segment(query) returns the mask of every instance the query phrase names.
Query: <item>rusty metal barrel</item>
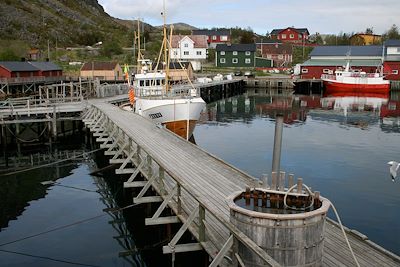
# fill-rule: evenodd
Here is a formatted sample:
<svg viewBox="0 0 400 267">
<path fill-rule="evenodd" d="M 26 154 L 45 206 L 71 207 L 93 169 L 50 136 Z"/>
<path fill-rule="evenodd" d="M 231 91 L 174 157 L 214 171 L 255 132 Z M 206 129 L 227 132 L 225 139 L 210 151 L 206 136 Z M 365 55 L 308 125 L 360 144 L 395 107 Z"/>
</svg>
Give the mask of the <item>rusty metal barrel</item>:
<svg viewBox="0 0 400 267">
<path fill-rule="evenodd" d="M 313 209 L 306 209 L 302 211 L 291 212 L 290 210 L 281 212 L 278 210 L 286 208 L 281 204 L 287 200 L 291 206 L 297 205 L 301 199 L 307 199 L 304 194 L 298 193 L 289 194 L 286 192 L 258 188 L 251 191 L 236 192 L 228 198 L 228 202 L 230 209 L 230 221 L 272 257 L 283 266 L 321 266 L 322 264 L 325 220 L 330 204 L 329 200 L 319 196 L 311 201 L 319 204 Z M 246 266 L 266 266 L 262 259 L 261 259 L 245 246 L 239 243 L 237 252 Z M 250 209 L 245 206 L 250 203 L 250 199 L 253 204 Z M 274 209 L 265 208 L 267 202 Z M 238 200 L 243 200 L 244 203 L 238 204 Z"/>
</svg>

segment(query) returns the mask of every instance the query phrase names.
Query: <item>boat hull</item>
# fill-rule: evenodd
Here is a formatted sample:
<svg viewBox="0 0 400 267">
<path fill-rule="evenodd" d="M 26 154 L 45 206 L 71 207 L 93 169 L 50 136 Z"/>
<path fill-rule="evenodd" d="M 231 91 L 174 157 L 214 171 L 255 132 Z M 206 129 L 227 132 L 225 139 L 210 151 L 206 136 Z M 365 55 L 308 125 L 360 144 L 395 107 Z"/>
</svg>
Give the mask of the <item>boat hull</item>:
<svg viewBox="0 0 400 267">
<path fill-rule="evenodd" d="M 201 112 L 206 105 L 203 99 L 199 97 L 193 98 L 160 99 L 155 99 L 137 98 L 135 105 L 135 112 L 157 124 L 161 124 L 178 135 L 186 139 L 190 138 L 193 133 L 196 123 L 199 120 Z"/>
<path fill-rule="evenodd" d="M 390 90 L 390 84 L 388 83 L 376 84 L 367 84 L 347 83 L 343 83 L 332 80 L 324 80 L 323 83 L 327 93 L 341 92 L 345 93 L 348 92 L 361 93 L 365 92 L 374 93 L 383 93 L 381 94 L 388 93 Z"/>
</svg>

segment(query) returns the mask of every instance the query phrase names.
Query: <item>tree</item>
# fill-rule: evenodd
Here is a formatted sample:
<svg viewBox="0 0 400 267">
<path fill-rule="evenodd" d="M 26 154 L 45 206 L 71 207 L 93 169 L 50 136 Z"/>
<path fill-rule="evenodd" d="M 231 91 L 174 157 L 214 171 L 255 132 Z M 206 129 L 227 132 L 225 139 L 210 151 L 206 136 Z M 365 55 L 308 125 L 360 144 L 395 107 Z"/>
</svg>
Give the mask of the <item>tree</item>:
<svg viewBox="0 0 400 267">
<path fill-rule="evenodd" d="M 366 27 L 365 33 L 368 34 L 373 34 L 373 27 L 368 27 L 367 29 Z"/>
<path fill-rule="evenodd" d="M 383 39 L 387 40 L 390 39 L 400 39 L 400 36 L 398 27 L 394 24 L 393 24 L 389 30 L 383 34 Z"/>
<path fill-rule="evenodd" d="M 20 57 L 15 53 L 13 49 L 9 48 L 5 48 L 0 54 L 0 60 L 3 61 L 15 61 L 20 60 Z"/>
<path fill-rule="evenodd" d="M 120 46 L 118 42 L 111 40 L 112 41 L 105 42 L 100 50 L 100 53 L 104 56 L 110 58 L 114 55 L 118 55 L 123 53 L 122 47 Z"/>
</svg>

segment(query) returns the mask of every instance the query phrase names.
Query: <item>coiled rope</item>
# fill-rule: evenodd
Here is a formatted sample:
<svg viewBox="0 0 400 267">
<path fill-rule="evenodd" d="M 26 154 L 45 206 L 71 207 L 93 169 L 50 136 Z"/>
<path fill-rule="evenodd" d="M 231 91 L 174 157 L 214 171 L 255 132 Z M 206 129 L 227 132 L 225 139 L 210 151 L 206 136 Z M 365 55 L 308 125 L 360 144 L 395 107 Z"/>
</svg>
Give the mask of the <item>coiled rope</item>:
<svg viewBox="0 0 400 267">
<path fill-rule="evenodd" d="M 335 207 L 331 201 L 331 206 L 336 216 L 342 232 L 343 234 L 348 247 L 357 267 L 361 267 L 353 251 L 341 221 L 338 213 Z M 295 184 L 285 192 L 284 201 L 284 207 L 287 208 L 291 209 L 300 210 L 297 208 L 292 206 L 288 206 L 286 202 L 287 197 L 290 192 L 295 188 L 297 188 L 297 184 Z M 309 195 L 310 196 L 312 197 L 311 204 L 307 207 L 305 209 L 311 208 L 313 205 L 315 196 L 313 192 L 311 191 L 309 187 L 304 184 L 302 186 L 305 188 Z M 302 211 L 305 208 L 301 208 Z"/>
</svg>

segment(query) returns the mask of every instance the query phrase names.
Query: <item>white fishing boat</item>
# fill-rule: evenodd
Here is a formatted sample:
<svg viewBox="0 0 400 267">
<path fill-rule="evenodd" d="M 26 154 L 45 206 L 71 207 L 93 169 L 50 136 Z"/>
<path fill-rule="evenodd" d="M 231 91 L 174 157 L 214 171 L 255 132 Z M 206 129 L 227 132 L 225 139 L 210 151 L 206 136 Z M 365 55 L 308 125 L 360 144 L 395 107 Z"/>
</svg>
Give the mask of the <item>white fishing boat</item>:
<svg viewBox="0 0 400 267">
<path fill-rule="evenodd" d="M 178 87 L 169 84 L 169 70 L 170 60 L 167 52 L 170 46 L 169 40 L 167 38 L 165 22 L 165 11 L 163 12 L 164 20 L 164 26 L 163 33 L 164 37 L 161 50 L 164 52 L 164 62 L 153 65 L 151 61 L 143 58 L 140 48 L 140 27 L 138 27 L 138 36 L 139 43 L 137 61 L 138 61 L 137 72 L 130 83 L 134 91 L 134 100 L 131 99 L 133 112 L 153 121 L 154 123 L 162 125 L 185 139 L 189 139 L 193 133 L 196 123 L 200 117 L 200 114 L 206 105 L 205 101 L 200 96 L 200 89 L 194 87 L 188 76 L 187 83 Z M 161 58 L 161 51 L 159 58 Z"/>
</svg>

